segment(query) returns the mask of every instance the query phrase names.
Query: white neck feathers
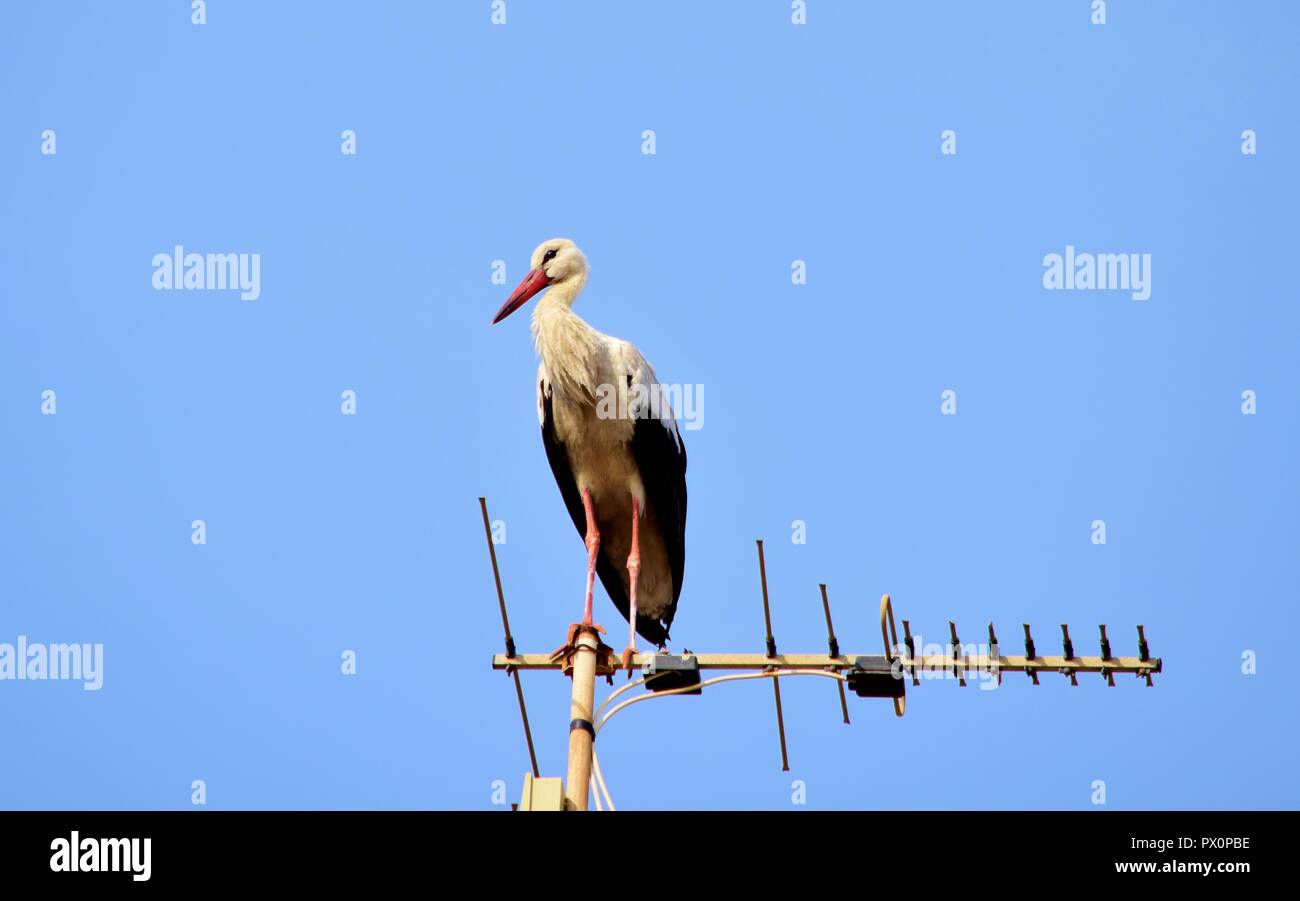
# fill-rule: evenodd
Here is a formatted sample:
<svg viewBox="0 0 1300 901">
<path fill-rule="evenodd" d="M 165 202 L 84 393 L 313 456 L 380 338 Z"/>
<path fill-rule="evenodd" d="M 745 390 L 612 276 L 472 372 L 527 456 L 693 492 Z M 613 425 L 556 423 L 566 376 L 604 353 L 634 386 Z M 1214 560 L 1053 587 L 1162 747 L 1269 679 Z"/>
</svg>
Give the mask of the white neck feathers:
<svg viewBox="0 0 1300 901">
<path fill-rule="evenodd" d="M 593 405 L 596 399 L 600 366 L 600 356 L 603 336 L 571 310 L 572 297 L 567 291 L 556 292 L 556 285 L 540 299 L 532 314 L 531 327 L 537 350 L 554 389 L 570 402 Z"/>
</svg>

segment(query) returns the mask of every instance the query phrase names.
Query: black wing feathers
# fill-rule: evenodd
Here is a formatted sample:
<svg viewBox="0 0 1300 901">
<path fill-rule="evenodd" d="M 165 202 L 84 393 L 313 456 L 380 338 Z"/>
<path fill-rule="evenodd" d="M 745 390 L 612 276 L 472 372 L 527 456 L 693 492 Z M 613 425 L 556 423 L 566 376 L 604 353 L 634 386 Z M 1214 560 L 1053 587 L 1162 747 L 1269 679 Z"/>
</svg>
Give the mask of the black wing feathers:
<svg viewBox="0 0 1300 901">
<path fill-rule="evenodd" d="M 674 424 L 652 417 L 636 419 L 631 447 L 631 451 L 639 469 L 648 502 L 658 518 L 672 571 L 673 600 L 663 617 L 663 629 L 666 636 L 674 617 L 682 586 L 684 569 L 687 493 L 685 477 L 687 461 L 685 449 L 676 432 Z"/>
</svg>

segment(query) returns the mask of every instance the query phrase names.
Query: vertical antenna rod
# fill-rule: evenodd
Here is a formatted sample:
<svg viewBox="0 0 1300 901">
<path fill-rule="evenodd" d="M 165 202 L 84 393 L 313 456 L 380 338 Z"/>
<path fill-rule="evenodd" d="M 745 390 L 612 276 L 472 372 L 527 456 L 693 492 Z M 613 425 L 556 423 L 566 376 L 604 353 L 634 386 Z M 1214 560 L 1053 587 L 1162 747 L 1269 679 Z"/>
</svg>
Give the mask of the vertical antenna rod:
<svg viewBox="0 0 1300 901">
<path fill-rule="evenodd" d="M 960 644 L 954 621 L 949 621 L 951 641 L 951 651 L 954 664 L 953 667 L 953 674 L 958 678 L 960 687 L 966 687 L 965 670 L 965 657 L 961 650 Z"/>
<path fill-rule="evenodd" d="M 1149 660 L 1149 646 L 1144 633 L 1144 625 L 1138 624 L 1137 629 L 1139 640 L 1139 660 L 1145 662 Z M 1147 687 L 1153 687 L 1153 682 L 1151 674 L 1148 671 L 1145 675 L 1145 680 Z"/>
<path fill-rule="evenodd" d="M 516 647 L 510 630 L 495 547 L 492 539 L 490 523 L 485 497 L 479 496 L 479 501 L 482 513 L 485 531 L 504 629 L 506 655 L 513 658 L 517 655 Z M 512 669 L 508 671 L 513 677 L 534 779 L 541 777 L 537 761 L 518 670 Z"/>
<path fill-rule="evenodd" d="M 998 658 L 1000 654 L 999 644 L 993 624 L 990 620 L 988 624 L 989 653 L 992 658 Z M 1000 667 L 996 667 L 996 679 L 999 686 L 1002 684 L 1002 675 Z"/>
<path fill-rule="evenodd" d="M 830 657 L 840 657 L 840 652 L 839 644 L 834 632 L 827 594 L 827 587 L 825 583 L 819 583 L 820 592 L 827 626 L 828 638 L 828 651 Z M 843 723 L 847 725 L 851 725 L 843 681 L 837 679 L 836 684 L 842 709 Z"/>
<path fill-rule="evenodd" d="M 1068 624 L 1061 624 L 1063 640 L 1063 657 L 1067 662 L 1075 659 L 1074 651 L 1072 641 L 1069 635 Z M 1069 677 L 1072 686 L 1078 686 L 1076 671 L 1072 668 L 1064 668 L 1061 672 Z"/>
<path fill-rule="evenodd" d="M 760 570 L 760 574 L 766 631 L 766 648 L 768 658 L 777 657 L 776 644 L 772 632 L 769 600 L 762 539 L 756 541 Z M 779 681 L 778 677 L 772 677 L 774 692 L 783 772 L 789 770 L 788 757 Z"/>
<path fill-rule="evenodd" d="M 1025 656 L 1027 661 L 1031 661 L 1037 658 L 1035 645 L 1031 633 L 1031 629 L 1029 624 L 1023 624 L 1025 640 Z M 1030 677 L 1035 686 L 1039 685 L 1037 671 L 1026 667 L 1026 672 Z"/>
<path fill-rule="evenodd" d="M 903 618 L 904 632 L 904 642 L 907 650 L 908 658 L 912 663 L 910 669 L 913 686 L 919 686 L 920 681 L 916 673 L 916 669 L 915 662 L 917 658 L 914 640 L 910 632 L 910 625 L 909 620 Z"/>
<path fill-rule="evenodd" d="M 1101 657 L 1103 661 L 1108 661 L 1112 660 L 1111 647 L 1106 631 L 1106 625 L 1102 623 L 1099 627 L 1100 633 L 1100 641 Z M 1102 672 L 1109 687 L 1115 687 L 1114 675 L 1108 668 Z"/>
</svg>

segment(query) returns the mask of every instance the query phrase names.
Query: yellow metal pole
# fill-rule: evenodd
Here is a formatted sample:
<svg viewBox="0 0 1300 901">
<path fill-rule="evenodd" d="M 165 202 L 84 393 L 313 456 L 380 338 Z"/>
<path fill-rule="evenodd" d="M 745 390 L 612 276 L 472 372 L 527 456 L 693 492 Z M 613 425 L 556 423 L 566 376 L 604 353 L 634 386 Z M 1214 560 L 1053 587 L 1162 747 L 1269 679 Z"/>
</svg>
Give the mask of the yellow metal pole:
<svg viewBox="0 0 1300 901">
<path fill-rule="evenodd" d="M 594 687 L 598 656 L 598 639 L 594 629 L 581 628 L 576 636 L 572 662 L 572 691 L 568 762 L 565 790 L 566 809 L 584 811 L 588 809 L 589 786 L 592 770 Z"/>
</svg>

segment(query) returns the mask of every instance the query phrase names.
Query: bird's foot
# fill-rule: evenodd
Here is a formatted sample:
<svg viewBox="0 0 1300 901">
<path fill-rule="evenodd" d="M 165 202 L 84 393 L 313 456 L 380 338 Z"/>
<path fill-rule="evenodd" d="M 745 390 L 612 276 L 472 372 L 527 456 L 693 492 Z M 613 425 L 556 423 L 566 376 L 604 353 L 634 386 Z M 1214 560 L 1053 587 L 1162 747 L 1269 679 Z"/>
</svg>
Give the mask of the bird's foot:
<svg viewBox="0 0 1300 901">
<path fill-rule="evenodd" d="M 601 625 L 593 623 L 577 623 L 570 625 L 566 637 L 565 644 L 553 651 L 548 657 L 553 661 L 563 663 L 562 670 L 566 676 L 572 673 L 572 659 L 579 649 L 578 638 L 585 631 L 596 638 L 597 675 L 609 677 L 614 672 L 616 659 L 613 650 L 599 639 L 606 631 Z"/>
<path fill-rule="evenodd" d="M 554 656 L 562 652 L 576 648 L 578 635 L 584 631 L 590 632 L 596 636 L 599 643 L 599 635 L 606 634 L 606 630 L 598 624 L 588 621 L 571 624 L 568 628 L 564 645 L 551 656 Z"/>
</svg>

